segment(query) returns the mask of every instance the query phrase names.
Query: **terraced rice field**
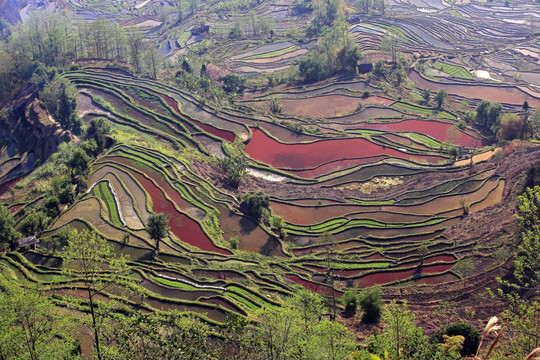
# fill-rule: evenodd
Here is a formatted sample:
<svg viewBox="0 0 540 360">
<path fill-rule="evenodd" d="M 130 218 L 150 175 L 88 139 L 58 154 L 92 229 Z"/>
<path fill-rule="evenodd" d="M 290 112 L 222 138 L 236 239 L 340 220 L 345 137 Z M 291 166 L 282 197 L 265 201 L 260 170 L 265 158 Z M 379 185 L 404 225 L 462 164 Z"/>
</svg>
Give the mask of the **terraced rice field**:
<svg viewBox="0 0 540 360">
<path fill-rule="evenodd" d="M 469 203 L 472 214 L 497 204 L 503 199 L 506 181 L 491 168 L 470 174 L 466 163 L 454 163 L 454 158 L 440 147 L 443 142 L 480 149 L 485 141 L 479 133 L 469 128 L 461 130 L 454 125 L 454 114 L 402 102 L 397 103 L 377 94 L 361 95 L 370 86 L 362 82 L 347 82 L 304 89 L 289 89 L 273 95 L 283 97 L 284 113 L 273 118 L 263 112 L 249 117 L 234 107 L 199 107 L 197 98 L 179 89 L 94 67 L 65 74 L 93 103 L 85 101 L 80 110 L 86 122 L 100 111 L 127 143 L 120 142 L 110 148 L 92 164 L 88 192 L 58 218 L 44 236 L 53 236 L 61 227 L 92 228 L 108 239 L 116 251 L 132 257 L 138 279 L 147 296 L 140 305 L 149 310 L 171 309 L 196 312 L 209 322 L 223 322 L 231 312 L 246 315 L 262 307 L 280 306 L 282 300 L 299 286 L 327 295 L 341 295 L 348 286 L 389 285 L 428 283 L 435 284 L 460 279 L 452 270 L 460 258 L 462 249 L 469 249 L 473 244 L 453 242 L 444 232 L 462 220 L 461 201 Z M 251 175 L 244 181 L 257 184 L 270 195 L 270 212 L 283 218 L 284 237 L 266 221 L 241 213 L 241 195 L 247 191 L 242 182 L 239 191 L 228 186 L 213 154 L 226 157 L 235 151 L 247 157 Z M 25 258 L 0 258 L 17 274 L 22 271 L 36 281 L 42 281 L 56 260 L 30 254 Z M 144 228 L 150 213 L 166 213 L 171 234 L 162 241 L 158 262 L 151 262 L 155 245 Z M 243 54 L 243 60 L 262 60 L 299 51 L 295 44 L 285 43 L 252 50 Z M 333 290 L 325 281 L 324 257 L 326 236 L 335 238 L 336 257 L 331 269 L 343 285 Z M 146 140 L 134 140 L 124 133 L 126 127 L 140 133 Z M 417 249 L 423 244 L 429 249 L 422 260 Z M 357 111 L 359 101 L 369 107 Z M 254 100 L 266 101 L 271 94 Z"/>
</svg>

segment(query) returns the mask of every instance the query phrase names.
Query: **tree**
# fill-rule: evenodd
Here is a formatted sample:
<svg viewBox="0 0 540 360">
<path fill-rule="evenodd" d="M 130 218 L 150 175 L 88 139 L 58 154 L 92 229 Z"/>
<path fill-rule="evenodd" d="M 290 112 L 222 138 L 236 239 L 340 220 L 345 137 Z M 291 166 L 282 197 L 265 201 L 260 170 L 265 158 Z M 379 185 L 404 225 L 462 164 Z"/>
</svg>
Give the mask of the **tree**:
<svg viewBox="0 0 540 360">
<path fill-rule="evenodd" d="M 231 187 L 237 188 L 245 175 L 247 167 L 247 158 L 241 154 L 236 156 L 230 156 L 226 158 L 222 159 L 218 159 L 219 166 L 225 173 L 225 180 Z"/>
<path fill-rule="evenodd" d="M 73 176 L 86 176 L 89 172 L 90 169 L 89 166 L 92 159 L 83 149 L 79 148 L 74 151 L 69 161 L 68 165 L 71 169 Z"/>
<path fill-rule="evenodd" d="M 255 192 L 249 192 L 243 195 L 241 199 L 242 199 L 240 206 L 243 212 L 249 215 L 258 220 L 262 214 L 263 210 L 268 208 L 270 204 L 269 196 L 260 190 Z"/>
<path fill-rule="evenodd" d="M 383 60 L 378 60 L 374 65 L 374 69 L 373 71 L 375 75 L 380 76 L 384 74 L 385 68 L 385 64 Z"/>
<path fill-rule="evenodd" d="M 431 97 L 431 89 L 427 88 L 424 88 L 422 93 L 422 97 L 425 105 L 429 105 L 429 104 Z"/>
<path fill-rule="evenodd" d="M 19 236 L 17 232 L 14 227 L 15 222 L 12 214 L 4 204 L 0 204 L 0 248 L 4 249 L 11 246 L 14 242 Z"/>
<path fill-rule="evenodd" d="M 360 295 L 359 300 L 359 304 L 363 312 L 362 317 L 362 322 L 367 323 L 378 323 L 380 319 L 382 310 L 382 292 L 380 287 L 376 286 L 364 290 Z"/>
<path fill-rule="evenodd" d="M 336 254 L 337 242 L 335 238 L 331 233 L 325 232 L 322 237 L 322 245 L 324 249 L 325 280 L 325 282 L 330 284 L 331 290 L 332 291 L 331 298 L 331 302 L 328 303 L 329 311 L 331 320 L 334 320 L 336 316 L 336 311 L 337 307 L 336 302 L 335 279 L 336 277 L 334 272 L 335 264 L 334 265 Z"/>
<path fill-rule="evenodd" d="M 94 346 L 95 355 L 98 359 L 102 360 L 105 346 L 101 344 L 101 334 L 107 326 L 107 319 L 124 304 L 116 302 L 111 298 L 105 303 L 97 301 L 97 297 L 113 287 L 117 293 L 122 276 L 126 276 L 129 271 L 125 256 L 116 257 L 107 242 L 95 232 L 84 231 L 80 232 L 74 230 L 69 234 L 68 243 L 60 254 L 63 261 L 63 273 L 70 277 L 76 277 L 78 286 L 82 286 L 85 294 L 80 296 L 89 305 L 90 321 L 83 321 L 90 331 Z"/>
<path fill-rule="evenodd" d="M 141 34 L 137 32 L 133 32 L 128 38 L 128 42 L 129 52 L 131 63 L 135 68 L 137 72 L 141 72 L 141 63 L 140 58 L 144 51 L 145 43 L 143 38 Z"/>
<path fill-rule="evenodd" d="M 512 298 L 515 299 L 520 296 L 527 296 L 528 290 L 532 290 L 540 281 L 540 249 L 540 185 L 533 188 L 527 188 L 524 194 L 518 196 L 517 201 L 518 212 L 516 215 L 519 227 L 519 235 L 520 244 L 514 257 L 514 264 L 513 279 L 510 281 L 497 279 L 504 285 L 510 288 L 513 292 Z M 500 288 L 498 293 L 503 294 L 503 292 Z"/>
<path fill-rule="evenodd" d="M 308 56 L 301 59 L 299 65 L 299 76 L 306 82 L 312 82 L 317 81 L 323 77 L 323 69 L 325 69 L 327 65 L 326 59 L 322 57 L 318 51 L 312 51 Z"/>
<path fill-rule="evenodd" d="M 356 0 L 356 4 L 361 10 L 364 14 L 369 14 L 371 7 L 372 9 L 373 4 L 373 0 Z"/>
<path fill-rule="evenodd" d="M 386 52 L 391 54 L 392 58 L 392 63 L 396 64 L 397 57 L 397 53 L 398 49 L 402 42 L 402 32 L 398 29 L 394 27 L 390 27 L 386 32 L 385 36 L 380 43 L 380 47 L 382 51 Z"/>
<path fill-rule="evenodd" d="M 381 356 L 385 349 L 396 358 L 408 358 L 415 354 L 416 359 L 430 358 L 419 356 L 419 354 L 427 343 L 427 339 L 420 328 L 414 323 L 415 316 L 411 311 L 407 309 L 407 304 L 405 301 L 402 305 L 398 305 L 394 300 L 383 308 L 382 318 L 386 325 L 380 336 L 371 335 L 368 341 L 368 348 Z"/>
<path fill-rule="evenodd" d="M 509 113 L 502 116 L 500 120 L 500 128 L 497 135 L 499 139 L 504 140 L 508 140 L 519 139 L 523 138 L 525 131 L 525 126 L 526 124 L 523 117 L 517 116 L 519 115 Z"/>
<path fill-rule="evenodd" d="M 242 37 L 243 35 L 242 29 L 240 27 L 239 23 L 235 23 L 233 27 L 231 29 L 229 33 L 229 38 L 232 39 L 238 39 Z"/>
<path fill-rule="evenodd" d="M 226 92 L 230 94 L 237 95 L 242 95 L 246 87 L 245 82 L 246 84 L 246 80 L 244 77 L 233 74 L 229 74 L 225 76 L 219 77 L 219 81 L 223 82 L 223 87 Z"/>
<path fill-rule="evenodd" d="M 150 45 L 147 50 L 144 57 L 145 58 L 145 62 L 148 64 L 149 70 L 154 80 L 157 78 L 157 74 L 161 65 L 162 61 L 162 58 L 158 50 L 155 46 Z"/>
<path fill-rule="evenodd" d="M 282 307 L 263 308 L 256 312 L 255 316 L 258 321 L 252 327 L 254 333 L 253 337 L 259 341 L 261 356 L 265 359 L 330 359 L 335 360 L 345 358 L 354 348 L 354 340 L 351 332 L 341 324 L 322 318 L 323 310 L 323 299 L 318 295 L 303 289 L 302 292 L 286 300 Z"/>
<path fill-rule="evenodd" d="M 447 94 L 446 90 L 442 89 L 440 89 L 435 96 L 434 99 L 436 102 L 439 109 L 443 107 L 442 106 L 447 96 Z"/>
<path fill-rule="evenodd" d="M 77 99 L 78 92 L 76 88 L 68 79 L 57 77 L 55 80 L 50 82 L 45 85 L 40 95 L 48 111 L 63 128 L 69 130 L 79 133 L 80 131 L 81 122 L 76 115 Z"/>
<path fill-rule="evenodd" d="M 44 207 L 46 211 L 47 215 L 54 218 L 55 217 L 59 214 L 59 206 L 60 204 L 57 196 L 51 195 L 44 199 Z"/>
<path fill-rule="evenodd" d="M 189 0 L 189 4 L 190 10 L 192 13 L 193 14 L 197 13 L 199 9 L 200 5 L 200 0 Z"/>
<path fill-rule="evenodd" d="M 499 117 L 503 109 L 501 103 L 492 103 L 487 100 L 482 100 L 480 104 L 476 107 L 476 116 L 475 118 L 477 123 L 484 126 L 487 129 L 495 134 L 497 125 L 498 125 Z"/>
<path fill-rule="evenodd" d="M 90 124 L 86 132 L 84 139 L 89 141 L 93 140 L 96 144 L 96 148 L 91 151 L 90 155 L 96 156 L 104 150 L 107 142 L 107 137 L 111 131 L 111 127 L 104 117 L 98 117 L 91 120 Z"/>
<path fill-rule="evenodd" d="M 161 240 L 167 236 L 169 232 L 168 221 L 164 213 L 152 213 L 148 218 L 146 226 L 146 230 L 149 234 L 151 239 L 155 241 L 156 245 L 155 251 L 159 254 L 159 247 Z"/>
<path fill-rule="evenodd" d="M 0 358 L 7 359 L 51 360 L 63 358 L 73 358 L 76 348 L 70 332 L 76 331 L 69 324 L 67 320 L 54 305 L 46 294 L 35 285 L 7 279 L 4 275 L 0 273 L 0 311 L 2 315 L 0 319 Z"/>
<path fill-rule="evenodd" d="M 195 359 L 208 360 L 218 358 L 213 354 L 214 350 L 209 339 L 211 333 L 208 325 L 195 316 L 182 314 L 177 311 L 171 311 L 161 314 L 152 313 L 148 314 L 135 313 L 131 316 L 119 318 L 119 323 L 109 329 L 109 336 L 113 339 L 117 346 L 115 358 L 140 360 L 153 359 L 173 359 L 184 360 Z"/>
<path fill-rule="evenodd" d="M 517 307 L 515 311 L 505 310 L 501 315 L 501 326 L 503 330 L 502 336 L 492 358 L 495 360 L 503 360 L 508 359 L 511 353 L 512 358 L 523 359 L 536 348 L 540 347 L 540 339 L 538 335 L 540 332 L 540 302 L 535 301 L 523 302 Z"/>
<path fill-rule="evenodd" d="M 33 211 L 26 216 L 26 217 L 21 223 L 19 228 L 23 235 L 26 236 L 34 235 L 43 231 L 47 227 L 49 219 L 44 212 L 40 211 Z"/>
</svg>

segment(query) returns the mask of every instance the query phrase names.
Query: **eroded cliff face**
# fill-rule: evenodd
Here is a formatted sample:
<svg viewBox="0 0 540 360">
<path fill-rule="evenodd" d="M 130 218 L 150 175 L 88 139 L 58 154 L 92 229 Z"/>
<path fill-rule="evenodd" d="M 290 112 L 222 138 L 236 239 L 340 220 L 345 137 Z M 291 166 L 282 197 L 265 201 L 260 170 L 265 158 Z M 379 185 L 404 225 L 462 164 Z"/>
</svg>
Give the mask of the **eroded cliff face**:
<svg viewBox="0 0 540 360">
<path fill-rule="evenodd" d="M 27 0 L 0 0 L 0 17 L 1 17 L 11 24 L 15 24 L 21 21 L 19 10 L 25 7 L 31 1 Z"/>
<path fill-rule="evenodd" d="M 33 153 L 36 161 L 44 162 L 50 155 L 56 152 L 60 143 L 70 141 L 74 139 L 70 132 L 62 129 L 58 123 L 50 116 L 44 105 L 36 96 L 35 91 L 29 94 L 12 102 L 10 114 L 5 124 L 2 124 L 0 131 L 0 138 L 10 138 L 15 145 L 15 149 L 18 154 Z"/>
</svg>

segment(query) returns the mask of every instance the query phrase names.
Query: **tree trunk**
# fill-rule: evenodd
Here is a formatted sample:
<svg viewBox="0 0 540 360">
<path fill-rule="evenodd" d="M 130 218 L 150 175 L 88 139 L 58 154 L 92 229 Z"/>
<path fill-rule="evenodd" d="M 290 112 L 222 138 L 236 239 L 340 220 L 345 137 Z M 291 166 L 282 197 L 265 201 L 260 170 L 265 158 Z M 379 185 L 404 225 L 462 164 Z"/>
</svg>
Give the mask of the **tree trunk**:
<svg viewBox="0 0 540 360">
<path fill-rule="evenodd" d="M 95 311 L 95 308 L 93 300 L 93 295 L 91 290 L 90 287 L 87 288 L 89 300 L 93 326 L 93 330 L 95 341 L 95 347 L 97 354 L 97 359 L 102 360 L 101 350 L 100 349 L 99 336 L 99 332 L 97 326 Z"/>
</svg>

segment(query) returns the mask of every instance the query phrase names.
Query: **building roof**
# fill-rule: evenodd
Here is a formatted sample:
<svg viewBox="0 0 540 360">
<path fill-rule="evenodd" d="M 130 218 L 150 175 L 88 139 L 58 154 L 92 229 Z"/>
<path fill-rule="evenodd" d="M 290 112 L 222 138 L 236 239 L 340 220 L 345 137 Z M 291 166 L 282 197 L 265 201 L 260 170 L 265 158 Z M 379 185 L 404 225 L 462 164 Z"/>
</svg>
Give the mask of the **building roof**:
<svg viewBox="0 0 540 360">
<path fill-rule="evenodd" d="M 17 248 L 20 248 L 28 246 L 39 243 L 40 240 L 35 237 L 37 236 L 32 236 L 23 238 L 17 240 Z"/>
</svg>

